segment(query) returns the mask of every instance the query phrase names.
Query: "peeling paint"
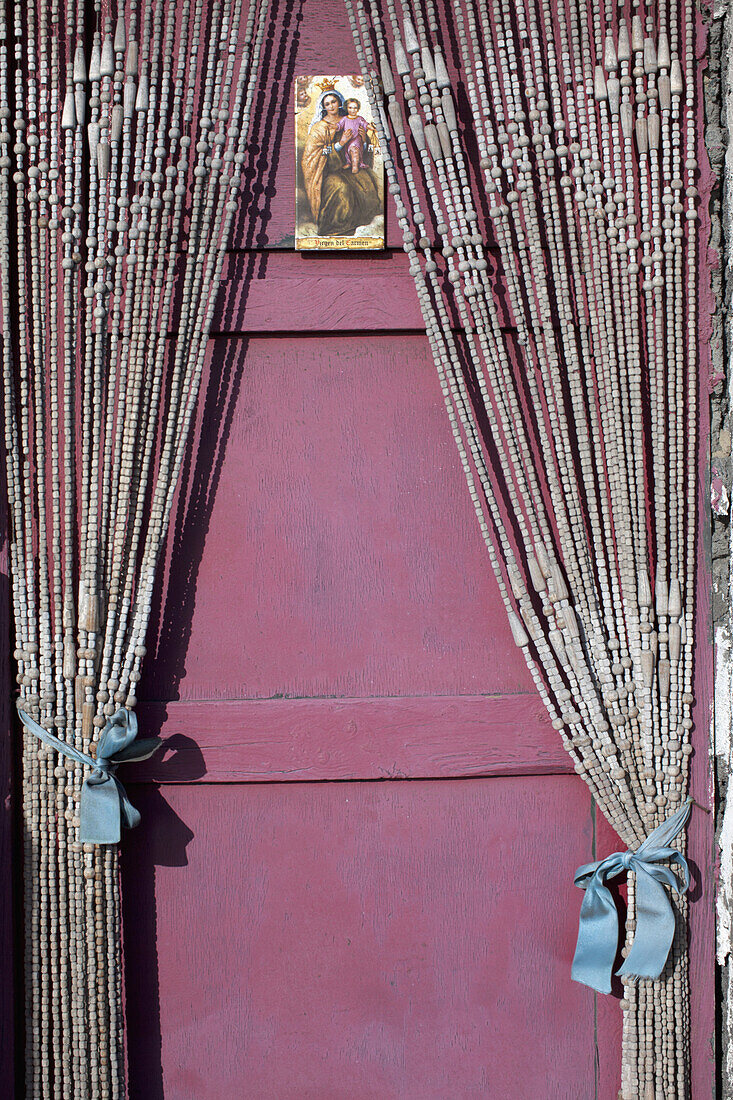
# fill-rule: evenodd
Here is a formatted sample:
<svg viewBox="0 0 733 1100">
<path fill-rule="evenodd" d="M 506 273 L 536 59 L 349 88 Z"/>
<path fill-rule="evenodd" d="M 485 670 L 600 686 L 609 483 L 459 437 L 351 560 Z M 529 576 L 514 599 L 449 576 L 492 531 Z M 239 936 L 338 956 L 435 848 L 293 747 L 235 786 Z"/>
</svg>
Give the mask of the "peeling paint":
<svg viewBox="0 0 733 1100">
<path fill-rule="evenodd" d="M 715 686 L 714 751 L 717 775 L 730 776 L 733 765 L 733 724 L 732 720 L 733 680 L 733 666 L 730 622 L 716 629 L 715 640 L 716 655 Z M 725 797 L 720 800 L 718 811 L 719 832 L 718 841 L 720 853 L 719 876 L 719 887 L 717 899 L 717 957 L 719 965 L 724 966 L 729 960 L 733 951 L 733 783 L 728 782 Z"/>
<path fill-rule="evenodd" d="M 714 513 L 719 516 L 725 516 L 729 514 L 730 505 L 729 494 L 725 483 L 716 467 L 713 466 L 711 480 L 711 506 Z"/>
</svg>

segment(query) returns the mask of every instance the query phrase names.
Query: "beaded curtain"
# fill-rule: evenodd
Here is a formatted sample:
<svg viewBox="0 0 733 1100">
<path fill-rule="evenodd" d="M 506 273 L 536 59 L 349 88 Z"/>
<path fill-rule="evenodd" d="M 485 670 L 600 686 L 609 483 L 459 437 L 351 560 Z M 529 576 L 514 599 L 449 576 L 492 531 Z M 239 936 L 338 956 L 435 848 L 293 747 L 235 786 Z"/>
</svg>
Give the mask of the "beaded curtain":
<svg viewBox="0 0 733 1100">
<path fill-rule="evenodd" d="M 20 704 L 32 719 L 89 756 L 116 709 L 134 708 L 158 558 L 163 545 L 200 382 L 227 242 L 236 211 L 267 13 L 267 0 L 251 0 L 249 6 L 224 0 L 17 1 L 0 6 L 0 283 L 7 488 L 11 521 L 10 560 Z M 118 847 L 80 843 L 79 804 L 84 767 L 48 748 L 26 731 L 22 758 L 24 854 L 26 1096 L 110 1099 L 124 1095 Z"/>
<path fill-rule="evenodd" d="M 513 634 L 559 735 L 605 816 L 628 847 L 634 848 L 682 802 L 687 790 L 692 718 L 697 446 L 696 191 L 692 0 L 660 0 L 652 6 L 624 0 L 449 0 L 439 13 L 432 0 L 345 0 L 374 116 L 379 122 L 388 180 L 461 463 Z M 631 1100 L 688 1095 L 689 994 L 684 900 L 674 899 L 677 935 L 660 980 L 624 980 L 621 1097 Z M 635 928 L 634 875 L 629 873 L 625 955 Z"/>
</svg>

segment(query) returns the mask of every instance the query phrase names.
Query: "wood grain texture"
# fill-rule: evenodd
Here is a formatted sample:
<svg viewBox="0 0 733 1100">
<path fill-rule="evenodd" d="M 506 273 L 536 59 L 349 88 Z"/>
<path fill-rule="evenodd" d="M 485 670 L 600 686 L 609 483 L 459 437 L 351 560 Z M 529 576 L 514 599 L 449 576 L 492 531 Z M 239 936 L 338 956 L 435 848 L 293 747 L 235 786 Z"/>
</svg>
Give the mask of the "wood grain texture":
<svg viewBox="0 0 733 1100">
<path fill-rule="evenodd" d="M 151 625 L 140 699 L 224 699 L 327 696 L 350 697 L 507 693 L 532 689 L 532 680 L 514 644 L 472 508 L 425 336 L 377 336 L 223 340 L 214 342 L 204 398 L 158 592 L 158 610 Z"/>
<path fill-rule="evenodd" d="M 318 699 L 142 704 L 139 719 L 147 736 L 160 731 L 166 739 L 165 750 L 127 772 L 137 782 L 146 780 L 166 782 L 238 782 L 453 777 L 477 775 L 570 774 L 573 766 L 537 694 L 529 695 L 338 700 Z"/>
<path fill-rule="evenodd" d="M 225 265 L 222 290 L 217 300 L 212 331 L 216 333 L 340 333 L 370 331 L 385 333 L 412 330 L 424 332 L 424 324 L 406 254 L 399 249 L 370 254 L 368 262 L 353 256 L 301 252 L 229 253 Z M 495 302 L 500 323 L 509 328 L 511 324 L 505 296 L 497 295 Z M 459 317 L 453 316 L 454 326 L 459 327 Z"/>
<path fill-rule="evenodd" d="M 569 978 L 581 894 L 571 885 L 575 866 L 591 857 L 592 835 L 587 789 L 575 776 L 410 783 L 249 785 L 200 787 L 134 788 L 147 825 L 129 838 L 124 850 L 124 913 L 131 1100 L 440 1100 L 488 1097 L 498 1100 L 587 1100 L 594 1095 L 594 995 Z"/>
<path fill-rule="evenodd" d="M 352 257 L 312 253 L 231 254 L 227 257 L 224 288 L 218 300 L 212 329 L 217 333 L 306 332 L 337 333 L 367 330 L 382 331 L 409 329 L 424 331 L 424 324 L 406 254 L 401 250 L 372 254 L 366 264 Z"/>
</svg>

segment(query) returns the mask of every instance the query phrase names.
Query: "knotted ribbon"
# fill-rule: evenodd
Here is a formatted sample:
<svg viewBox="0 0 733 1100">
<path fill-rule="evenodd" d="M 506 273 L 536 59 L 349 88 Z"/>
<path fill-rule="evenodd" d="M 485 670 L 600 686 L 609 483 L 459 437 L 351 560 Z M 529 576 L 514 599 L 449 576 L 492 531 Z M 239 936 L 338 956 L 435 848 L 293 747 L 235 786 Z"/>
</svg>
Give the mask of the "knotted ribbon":
<svg viewBox="0 0 733 1100">
<path fill-rule="evenodd" d="M 617 974 L 640 978 L 658 978 L 665 966 L 674 937 L 675 919 L 665 885 L 679 893 L 685 892 L 689 885 L 689 868 L 683 855 L 669 844 L 683 828 L 690 817 L 692 804 L 690 800 L 651 833 L 636 851 L 616 852 L 600 861 L 581 866 L 575 874 L 574 883 L 586 891 L 581 908 L 577 944 L 572 969 L 572 978 L 602 993 L 610 993 L 612 970 L 618 944 L 619 928 L 618 915 L 613 898 L 604 882 L 629 870 L 636 874 L 636 928 L 632 947 Z M 659 865 L 662 860 L 678 864 L 683 874 L 682 884 L 668 866 Z"/>
<path fill-rule="evenodd" d="M 50 733 L 19 708 L 19 715 L 25 727 L 43 742 L 58 752 L 91 768 L 92 772 L 83 783 L 80 801 L 80 842 L 96 844 L 116 844 L 121 840 L 121 827 L 132 828 L 139 824 L 141 817 L 129 800 L 123 786 L 116 776 L 116 768 L 120 763 L 144 760 L 151 756 L 161 744 L 161 739 L 156 737 L 136 740 L 138 728 L 137 716 L 126 708 L 120 708 L 108 720 L 101 733 L 94 758 Z"/>
</svg>

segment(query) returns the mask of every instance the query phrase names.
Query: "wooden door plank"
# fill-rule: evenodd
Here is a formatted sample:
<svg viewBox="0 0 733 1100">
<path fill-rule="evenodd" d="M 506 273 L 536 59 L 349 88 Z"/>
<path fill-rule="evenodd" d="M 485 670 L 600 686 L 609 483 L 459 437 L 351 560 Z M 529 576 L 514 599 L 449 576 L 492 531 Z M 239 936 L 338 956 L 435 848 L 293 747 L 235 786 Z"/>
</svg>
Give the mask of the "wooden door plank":
<svg viewBox="0 0 733 1100">
<path fill-rule="evenodd" d="M 344 333 L 370 331 L 385 333 L 415 330 L 424 335 L 425 327 L 407 257 L 402 249 L 370 253 L 368 263 L 358 256 L 307 252 L 230 253 L 225 262 L 222 291 L 217 299 L 212 328 L 213 333 Z M 495 294 L 495 304 L 500 323 L 507 329 L 513 327 L 506 294 Z M 454 314 L 453 323 L 458 328 L 460 319 Z M 489 257 L 490 265 L 497 263 L 493 257 Z"/>
<path fill-rule="evenodd" d="M 140 705 L 140 723 L 147 736 L 160 732 L 166 740 L 164 751 L 128 772 L 136 781 L 191 782 L 251 782 L 456 777 L 478 775 L 569 774 L 574 767 L 537 694 L 369 699 L 300 699 L 229 701 L 195 701 Z"/>
<path fill-rule="evenodd" d="M 470 500 L 425 336 L 216 340 L 208 367 L 211 386 L 199 410 L 199 423 L 158 590 L 158 608 L 150 628 L 140 699 L 269 698 L 276 696 L 379 696 L 496 693 L 532 690 L 533 683 L 513 641 Z"/>
<path fill-rule="evenodd" d="M 593 850 L 589 795 L 578 777 L 547 776 L 539 780 L 527 778 L 425 782 L 182 786 L 134 789 L 133 798 L 143 811 L 146 826 L 128 838 L 124 851 L 124 913 L 131 1100 L 440 1100 L 488 1097 L 504 1100 L 586 1100 L 593 1095 L 595 1045 L 592 991 L 569 980 L 581 893 L 572 886 L 573 871 Z"/>
</svg>

